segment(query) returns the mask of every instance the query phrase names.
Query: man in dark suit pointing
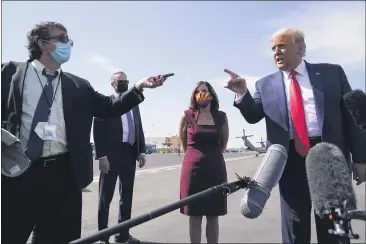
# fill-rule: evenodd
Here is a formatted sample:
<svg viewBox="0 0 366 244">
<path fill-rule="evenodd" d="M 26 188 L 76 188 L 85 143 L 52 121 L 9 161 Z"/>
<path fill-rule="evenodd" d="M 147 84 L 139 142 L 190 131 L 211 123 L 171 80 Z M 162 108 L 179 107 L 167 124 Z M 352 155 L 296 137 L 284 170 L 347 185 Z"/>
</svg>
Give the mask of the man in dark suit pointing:
<svg viewBox="0 0 366 244">
<path fill-rule="evenodd" d="M 305 167 L 305 158 L 310 148 L 320 142 L 328 142 L 338 146 L 350 163 L 352 154 L 353 168 L 359 185 L 365 181 L 365 172 L 366 156 L 363 136 L 350 119 L 350 115 L 345 106 L 342 96 L 352 90 L 344 71 L 340 65 L 326 63 L 312 64 L 305 61 L 306 47 L 304 35 L 298 28 L 286 28 L 278 31 L 272 35 L 271 40 L 272 55 L 278 71 L 261 79 L 256 82 L 256 91 L 252 94 L 248 91 L 245 79 L 230 70 L 224 70 L 230 77 L 226 87 L 236 93 L 236 98 L 234 103 L 248 123 L 254 124 L 265 118 L 267 133 L 267 146 L 274 144 L 284 145 L 288 152 L 288 157 L 285 169 L 279 183 L 281 199 L 282 239 L 285 244 L 311 243 L 311 202 Z M 315 216 L 318 244 L 337 243 L 327 231 L 331 226 L 329 220 Z"/>
<path fill-rule="evenodd" d="M 2 176 L 2 239 L 2 243 L 25 244 L 34 228 L 33 243 L 64 244 L 80 237 L 81 230 L 82 197 L 81 190 L 93 181 L 93 166 L 92 149 L 90 145 L 90 135 L 93 118 L 119 117 L 129 111 L 144 100 L 142 92 L 143 88 L 154 88 L 163 85 L 165 79 L 159 75 L 142 80 L 123 94 L 112 98 L 100 94 L 93 89 L 88 81 L 72 74 L 63 71 L 60 66 L 69 60 L 73 43 L 69 38 L 66 28 L 61 23 L 51 22 L 42 22 L 34 26 L 27 35 L 28 41 L 29 60 L 25 62 L 10 62 L 2 64 L 1 99 L 1 120 L 10 122 L 6 129 L 20 139 L 27 155 L 32 162 L 30 168 L 21 176 L 14 178 Z"/>
<path fill-rule="evenodd" d="M 101 230 L 108 227 L 109 209 L 114 194 L 117 178 L 119 178 L 119 190 L 120 198 L 118 223 L 131 219 L 131 213 L 136 164 L 137 159 L 140 168 L 145 165 L 145 141 L 140 112 L 138 105 L 131 110 L 119 117 L 109 118 L 95 118 L 93 127 L 96 157 L 99 161 L 100 174 L 99 185 L 98 220 L 98 229 Z M 111 84 L 115 92 L 111 98 L 124 94 L 128 90 L 129 80 L 124 72 L 120 71 L 112 75 Z M 130 235 L 127 228 L 115 236 L 115 242 L 132 243 L 138 243 L 139 241 Z M 108 237 L 103 242 L 109 243 Z"/>
</svg>

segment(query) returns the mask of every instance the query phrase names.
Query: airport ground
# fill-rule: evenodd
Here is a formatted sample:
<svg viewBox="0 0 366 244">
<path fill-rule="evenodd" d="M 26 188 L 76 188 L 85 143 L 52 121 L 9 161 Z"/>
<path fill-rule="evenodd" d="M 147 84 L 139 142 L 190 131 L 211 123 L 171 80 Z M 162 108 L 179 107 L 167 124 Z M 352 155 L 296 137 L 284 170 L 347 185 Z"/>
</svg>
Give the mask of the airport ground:
<svg viewBox="0 0 366 244">
<path fill-rule="evenodd" d="M 152 154 L 147 156 L 147 163 L 145 167 L 137 170 L 135 184 L 132 216 L 137 216 L 179 200 L 179 188 L 180 168 L 183 157 L 176 154 Z M 239 208 L 240 201 L 244 193 L 244 189 L 228 196 L 228 214 L 220 219 L 220 243 L 281 243 L 280 212 L 280 204 L 278 187 L 274 188 L 262 214 L 256 219 L 247 219 L 241 215 Z M 142 241 L 162 243 L 189 243 L 188 224 L 188 217 L 181 215 L 177 210 L 142 224 L 131 229 L 131 234 Z M 98 166 L 96 161 L 95 168 L 95 181 L 86 188 L 83 194 L 83 236 L 93 233 L 97 230 L 98 172 Z M 245 176 L 253 176 L 263 157 L 257 157 L 251 152 L 244 153 L 225 153 L 229 181 L 235 180 L 235 173 Z M 352 241 L 352 243 L 365 243 L 365 222 L 353 221 L 354 232 L 360 234 L 360 239 Z M 110 212 L 110 221 L 112 225 L 117 223 L 118 209 L 118 187 L 116 188 L 115 196 L 112 202 Z M 365 184 L 358 186 L 354 186 L 357 196 L 359 209 L 365 209 Z M 316 243 L 316 235 L 314 221 L 312 227 L 312 243 Z M 205 221 L 203 221 L 202 242 L 206 244 L 205 231 Z"/>
<path fill-rule="evenodd" d="M 147 158 L 146 167 L 137 170 L 134 190 L 133 209 L 133 217 L 143 214 L 179 200 L 179 184 L 181 163 L 184 155 L 170 154 L 149 154 Z M 228 197 L 228 214 L 219 220 L 220 228 L 219 243 L 281 243 L 280 212 L 279 188 L 275 186 L 262 214 L 256 219 L 248 219 L 241 215 L 239 207 L 240 201 L 244 194 L 244 190 L 234 193 Z M 130 233 L 137 238 L 146 243 L 189 243 L 188 224 L 188 217 L 182 215 L 177 210 L 132 228 Z M 83 192 L 83 224 L 82 237 L 97 231 L 97 213 L 99 169 L 97 161 L 95 161 L 94 180 Z M 252 177 L 256 171 L 263 157 L 256 157 L 252 151 L 243 153 L 225 153 L 229 181 L 236 180 L 235 174 Z M 353 221 L 354 232 L 360 235 L 359 240 L 353 240 L 352 243 L 366 243 L 366 223 L 359 221 Z M 110 226 L 117 224 L 118 208 L 118 187 L 116 187 L 115 195 L 111 204 L 110 215 Z M 358 186 L 354 185 L 359 209 L 365 209 L 365 184 Z M 316 234 L 314 221 L 312 217 L 312 243 L 316 243 Z M 202 225 L 202 243 L 206 243 L 205 230 L 205 219 Z"/>
</svg>

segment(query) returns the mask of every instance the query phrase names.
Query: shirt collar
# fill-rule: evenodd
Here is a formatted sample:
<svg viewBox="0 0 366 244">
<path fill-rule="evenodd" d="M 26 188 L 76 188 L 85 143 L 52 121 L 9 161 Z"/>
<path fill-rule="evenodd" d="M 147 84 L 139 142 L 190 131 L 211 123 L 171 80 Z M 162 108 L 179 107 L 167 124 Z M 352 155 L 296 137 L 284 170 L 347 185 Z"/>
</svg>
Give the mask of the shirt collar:
<svg viewBox="0 0 366 244">
<path fill-rule="evenodd" d="M 38 71 L 36 72 L 42 73 L 45 68 L 45 66 L 40 62 L 38 62 L 40 61 L 36 59 L 34 60 L 33 60 L 31 64 L 32 64 L 32 66 Z M 58 75 L 60 74 L 61 70 L 61 68 L 59 68 L 58 70 L 57 68 Z"/>
<path fill-rule="evenodd" d="M 307 74 L 307 71 L 306 66 L 304 60 L 302 60 L 300 64 L 295 68 L 296 73 L 303 76 Z M 290 72 L 288 71 L 282 71 L 283 75 L 287 78 L 289 78 Z"/>
</svg>

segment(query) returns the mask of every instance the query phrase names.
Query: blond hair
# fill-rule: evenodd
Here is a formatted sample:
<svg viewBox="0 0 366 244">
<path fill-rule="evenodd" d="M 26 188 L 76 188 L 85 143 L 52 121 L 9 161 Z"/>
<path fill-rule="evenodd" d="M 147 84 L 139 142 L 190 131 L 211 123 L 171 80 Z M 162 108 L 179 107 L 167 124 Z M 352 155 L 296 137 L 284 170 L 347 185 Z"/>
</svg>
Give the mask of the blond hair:
<svg viewBox="0 0 366 244">
<path fill-rule="evenodd" d="M 304 57 L 306 53 L 306 49 L 305 36 L 304 34 L 300 29 L 296 28 L 284 28 L 277 30 L 271 37 L 271 41 L 276 37 L 283 35 L 291 35 L 293 43 L 296 44 L 303 44 L 304 46 L 304 51 L 303 55 Z"/>
</svg>

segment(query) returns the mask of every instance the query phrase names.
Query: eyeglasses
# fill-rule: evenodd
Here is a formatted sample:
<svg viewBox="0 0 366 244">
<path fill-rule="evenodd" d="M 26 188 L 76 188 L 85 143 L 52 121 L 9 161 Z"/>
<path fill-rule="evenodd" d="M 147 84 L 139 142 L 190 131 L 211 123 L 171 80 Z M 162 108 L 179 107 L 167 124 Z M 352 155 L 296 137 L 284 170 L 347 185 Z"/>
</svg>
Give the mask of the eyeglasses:
<svg viewBox="0 0 366 244">
<path fill-rule="evenodd" d="M 114 82 L 121 83 L 127 83 L 128 85 L 129 81 L 130 80 L 117 80 Z"/>
<path fill-rule="evenodd" d="M 69 38 L 67 34 L 68 33 L 64 33 L 58 36 L 51 36 L 45 39 L 46 40 L 51 40 L 53 39 L 61 42 L 67 44 L 65 43 L 70 43 L 72 47 L 74 44 L 74 42 L 70 39 Z"/>
</svg>

